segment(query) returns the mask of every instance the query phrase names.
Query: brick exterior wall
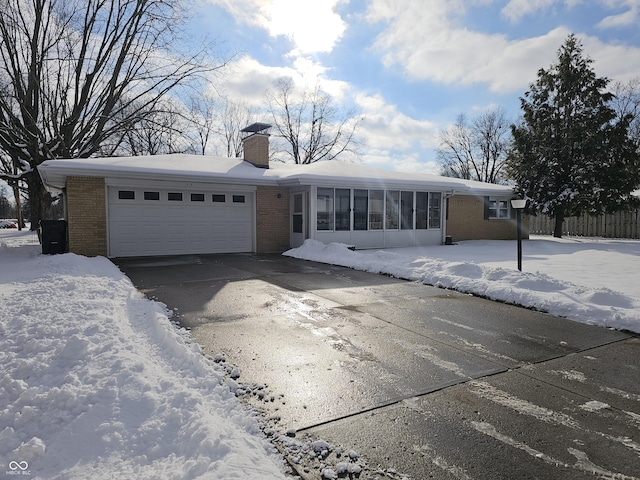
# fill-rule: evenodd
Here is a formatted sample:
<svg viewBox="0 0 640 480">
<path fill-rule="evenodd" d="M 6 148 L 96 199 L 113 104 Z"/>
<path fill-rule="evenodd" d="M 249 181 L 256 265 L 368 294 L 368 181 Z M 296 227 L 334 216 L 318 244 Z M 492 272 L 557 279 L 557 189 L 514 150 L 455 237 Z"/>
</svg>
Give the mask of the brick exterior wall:
<svg viewBox="0 0 640 480">
<path fill-rule="evenodd" d="M 77 254 L 89 256 L 107 256 L 107 229 L 106 206 L 106 189 L 104 179 L 93 177 L 68 177 L 66 185 L 66 199 L 68 230 L 69 251 Z"/>
<path fill-rule="evenodd" d="M 509 240 L 517 238 L 517 229 L 515 216 L 509 219 L 484 219 L 484 196 L 455 195 L 448 200 L 448 216 L 446 222 L 446 235 L 450 235 L 453 241 L 476 240 L 482 239 L 495 240 Z M 522 223 L 522 238 L 528 238 L 529 217 L 523 214 Z"/>
<path fill-rule="evenodd" d="M 258 186 L 256 193 L 256 233 L 257 243 L 256 247 L 257 253 L 271 253 L 287 251 L 290 247 L 290 192 L 289 188 Z"/>
<path fill-rule="evenodd" d="M 243 140 L 243 152 L 244 160 L 253 164 L 267 169 L 269 165 L 269 136 L 265 134 L 253 134 Z"/>
</svg>

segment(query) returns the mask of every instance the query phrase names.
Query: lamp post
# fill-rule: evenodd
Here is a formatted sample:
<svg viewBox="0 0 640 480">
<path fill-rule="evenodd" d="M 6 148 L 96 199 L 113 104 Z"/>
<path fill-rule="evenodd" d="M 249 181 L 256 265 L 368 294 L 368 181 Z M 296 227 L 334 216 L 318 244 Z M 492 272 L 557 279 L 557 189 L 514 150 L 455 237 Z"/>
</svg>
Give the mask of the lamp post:
<svg viewBox="0 0 640 480">
<path fill-rule="evenodd" d="M 517 228 L 517 252 L 518 270 L 522 272 L 522 239 L 521 216 L 522 210 L 526 207 L 527 201 L 526 199 L 512 199 L 511 204 L 512 208 L 516 210 Z"/>
</svg>

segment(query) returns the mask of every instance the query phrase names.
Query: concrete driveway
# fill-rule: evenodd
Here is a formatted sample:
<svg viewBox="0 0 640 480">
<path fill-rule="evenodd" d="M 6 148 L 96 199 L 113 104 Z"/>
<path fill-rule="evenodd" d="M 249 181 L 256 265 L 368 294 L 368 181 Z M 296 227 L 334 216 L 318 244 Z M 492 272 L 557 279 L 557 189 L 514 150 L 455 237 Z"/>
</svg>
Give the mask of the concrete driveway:
<svg viewBox="0 0 640 480">
<path fill-rule="evenodd" d="M 177 318 L 210 355 L 224 354 L 228 363 L 238 367 L 247 392 L 245 399 L 262 412 L 275 431 L 297 430 L 296 440 L 320 439 L 358 453 L 368 465 L 359 478 L 403 478 L 397 471 L 414 479 L 529 479 L 640 478 L 640 338 L 631 334 L 584 325 L 533 311 L 379 275 L 273 255 L 218 255 L 119 260 L 115 261 L 141 291 L 177 310 Z M 304 478 L 319 478 L 321 465 L 341 458 L 310 458 L 297 454 L 298 470 Z"/>
</svg>

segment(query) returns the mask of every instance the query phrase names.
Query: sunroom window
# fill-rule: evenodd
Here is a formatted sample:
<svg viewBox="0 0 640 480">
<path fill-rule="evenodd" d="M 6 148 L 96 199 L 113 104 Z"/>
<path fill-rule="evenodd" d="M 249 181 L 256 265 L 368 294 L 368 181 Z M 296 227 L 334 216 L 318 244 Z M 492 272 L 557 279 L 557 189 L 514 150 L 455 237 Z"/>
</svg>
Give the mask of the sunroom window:
<svg viewBox="0 0 640 480">
<path fill-rule="evenodd" d="M 429 195 L 429 228 L 441 228 L 441 194 L 432 192 Z"/>
<path fill-rule="evenodd" d="M 401 229 L 405 230 L 409 230 L 413 229 L 413 205 L 414 195 L 412 191 L 403 191 L 400 196 L 401 198 Z"/>
<path fill-rule="evenodd" d="M 350 189 L 335 189 L 335 230 L 340 231 L 350 231 Z"/>
<path fill-rule="evenodd" d="M 384 190 L 369 190 L 369 230 L 383 230 L 384 206 Z"/>
<path fill-rule="evenodd" d="M 334 190 L 331 188 L 317 188 L 317 229 L 325 231 L 334 229 Z"/>
<path fill-rule="evenodd" d="M 437 192 L 416 192 L 416 229 L 438 229 L 441 225 L 441 193 Z"/>
<path fill-rule="evenodd" d="M 354 230 L 360 231 L 367 230 L 368 204 L 368 191 L 364 190 L 354 189 Z"/>
<path fill-rule="evenodd" d="M 386 191 L 385 202 L 385 229 L 389 230 L 398 229 L 399 227 L 399 191 Z"/>
</svg>

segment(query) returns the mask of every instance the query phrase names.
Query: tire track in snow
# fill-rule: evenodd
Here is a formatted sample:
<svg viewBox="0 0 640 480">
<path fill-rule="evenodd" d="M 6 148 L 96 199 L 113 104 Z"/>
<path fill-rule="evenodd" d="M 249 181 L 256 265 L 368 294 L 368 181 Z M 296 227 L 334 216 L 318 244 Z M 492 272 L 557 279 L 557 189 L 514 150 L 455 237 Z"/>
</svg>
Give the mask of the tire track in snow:
<svg viewBox="0 0 640 480">
<path fill-rule="evenodd" d="M 505 361 L 514 365 L 522 364 L 523 362 L 515 359 L 506 355 L 495 352 L 489 349 L 482 344 L 477 342 L 472 342 L 461 336 L 453 334 L 449 332 L 439 332 L 453 339 L 468 348 L 472 349 L 477 352 L 480 357 L 494 362 L 499 361 Z"/>
<path fill-rule="evenodd" d="M 521 414 L 531 416 L 546 423 L 565 426 L 571 428 L 580 429 L 580 424 L 568 415 L 545 408 L 519 398 L 497 388 L 486 382 L 480 381 L 472 381 L 470 384 L 472 393 L 476 395 L 513 410 Z"/>
<path fill-rule="evenodd" d="M 405 341 L 395 340 L 396 344 L 409 351 L 415 355 L 428 361 L 440 368 L 454 374 L 460 378 L 467 380 L 472 378 L 458 365 L 456 363 L 445 360 L 431 351 L 437 351 L 435 348 L 422 345 L 418 345 Z"/>
<path fill-rule="evenodd" d="M 472 381 L 470 384 L 472 393 L 495 403 L 511 409 L 521 414 L 531 416 L 544 422 L 567 427 L 588 433 L 597 435 L 619 444 L 633 451 L 640 456 L 640 444 L 627 437 L 616 437 L 609 434 L 584 428 L 579 423 L 569 415 L 551 410 L 545 407 L 540 406 L 519 398 L 495 387 L 486 382 L 480 381 Z M 597 402 L 597 408 L 594 408 L 594 402 L 588 402 L 580 406 L 583 410 L 594 412 L 599 411 L 605 408 L 610 408 L 609 405 Z"/>
<path fill-rule="evenodd" d="M 524 443 L 497 431 L 493 425 L 483 422 L 471 422 L 472 425 L 475 430 L 483 434 L 491 437 L 501 442 L 523 451 L 533 457 L 553 466 L 571 469 L 599 476 L 600 479 L 613 480 L 640 480 L 636 477 L 609 471 L 591 462 L 585 452 L 572 448 L 568 448 L 567 451 L 576 458 L 576 463 L 572 465 L 552 457 L 529 446 Z"/>
<path fill-rule="evenodd" d="M 444 458 L 437 454 L 433 448 L 429 445 L 425 445 L 421 446 L 415 445 L 414 450 L 418 452 L 430 460 L 435 466 L 452 475 L 459 480 L 472 480 L 472 479 L 463 468 L 448 463 Z"/>
</svg>

